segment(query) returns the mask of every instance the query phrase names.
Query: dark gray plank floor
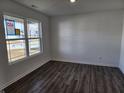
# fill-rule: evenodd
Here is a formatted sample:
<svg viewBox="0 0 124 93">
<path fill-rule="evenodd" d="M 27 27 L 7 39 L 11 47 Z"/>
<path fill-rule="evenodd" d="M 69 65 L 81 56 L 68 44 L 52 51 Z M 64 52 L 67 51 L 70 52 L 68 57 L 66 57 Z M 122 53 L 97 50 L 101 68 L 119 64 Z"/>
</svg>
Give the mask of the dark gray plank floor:
<svg viewBox="0 0 124 93">
<path fill-rule="evenodd" d="M 58 62 L 56 62 L 52 61 L 54 62 L 50 62 L 44 65 L 40 68 L 23 78 L 13 84 L 5 89 L 5 92 L 8 93 L 124 93 L 124 76 L 120 71 L 118 68 L 104 67 L 100 66 L 86 65 L 70 63 Z"/>
</svg>

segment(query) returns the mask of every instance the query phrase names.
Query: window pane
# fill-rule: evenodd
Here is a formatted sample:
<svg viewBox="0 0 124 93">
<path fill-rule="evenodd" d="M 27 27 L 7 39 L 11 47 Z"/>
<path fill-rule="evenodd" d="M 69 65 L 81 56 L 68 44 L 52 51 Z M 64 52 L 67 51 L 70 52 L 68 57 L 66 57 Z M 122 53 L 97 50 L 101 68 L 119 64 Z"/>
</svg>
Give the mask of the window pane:
<svg viewBox="0 0 124 93">
<path fill-rule="evenodd" d="M 40 52 L 40 40 L 38 39 L 29 39 L 29 55 L 32 55 Z"/>
<path fill-rule="evenodd" d="M 26 53 L 25 42 L 24 40 L 15 40 L 13 41 L 7 41 L 7 46 L 8 56 L 9 62 L 15 61 L 23 58 L 26 57 Z"/>
<path fill-rule="evenodd" d="M 27 28 L 28 34 L 28 38 L 35 38 L 39 37 L 39 30 L 40 30 L 39 26 L 39 22 L 36 22 L 30 21 L 28 19 L 27 24 Z"/>
<path fill-rule="evenodd" d="M 6 39 L 10 39 L 23 38 L 25 37 L 24 28 L 24 19 L 16 18 L 17 17 L 6 16 L 5 14 L 4 19 L 4 25 L 5 31 Z"/>
</svg>

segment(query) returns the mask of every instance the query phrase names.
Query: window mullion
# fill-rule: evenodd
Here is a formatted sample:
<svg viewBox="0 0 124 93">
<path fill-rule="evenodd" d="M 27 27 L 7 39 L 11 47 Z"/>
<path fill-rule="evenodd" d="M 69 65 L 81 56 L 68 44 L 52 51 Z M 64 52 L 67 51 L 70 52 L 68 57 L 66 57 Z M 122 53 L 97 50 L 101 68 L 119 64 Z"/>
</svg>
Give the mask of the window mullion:
<svg viewBox="0 0 124 93">
<path fill-rule="evenodd" d="M 43 32 L 42 23 L 39 23 L 39 34 L 40 46 L 40 53 L 42 51 L 43 53 L 43 45 L 40 44 L 44 44 L 43 43 L 42 33 L 43 34 L 42 30 Z"/>
<path fill-rule="evenodd" d="M 27 25 L 27 20 L 25 18 L 24 23 L 24 28 L 25 34 L 25 38 L 26 50 L 27 56 L 29 56 L 29 47 L 28 38 Z"/>
</svg>

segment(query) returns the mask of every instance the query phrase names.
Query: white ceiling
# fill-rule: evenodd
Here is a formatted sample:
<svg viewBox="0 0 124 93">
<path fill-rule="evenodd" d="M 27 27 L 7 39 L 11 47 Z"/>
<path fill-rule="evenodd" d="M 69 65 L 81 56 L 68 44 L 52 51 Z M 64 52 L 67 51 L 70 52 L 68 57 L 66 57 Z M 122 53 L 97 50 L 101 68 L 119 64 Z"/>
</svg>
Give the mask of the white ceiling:
<svg viewBox="0 0 124 93">
<path fill-rule="evenodd" d="M 33 8 L 41 12 L 51 16 L 64 15 L 76 14 L 89 12 L 103 11 L 107 10 L 124 9 L 124 0 L 77 0 L 77 2 L 73 4 L 70 3 L 69 0 L 13 0 L 29 7 L 31 7 L 33 5 L 37 6 L 37 8 Z"/>
</svg>

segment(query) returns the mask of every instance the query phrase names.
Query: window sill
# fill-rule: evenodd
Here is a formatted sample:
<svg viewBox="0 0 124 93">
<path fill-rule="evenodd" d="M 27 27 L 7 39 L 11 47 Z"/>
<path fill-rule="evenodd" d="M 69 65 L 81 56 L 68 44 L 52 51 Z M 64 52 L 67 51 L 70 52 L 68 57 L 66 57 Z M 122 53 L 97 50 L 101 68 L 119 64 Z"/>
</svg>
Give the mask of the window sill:
<svg viewBox="0 0 124 93">
<path fill-rule="evenodd" d="M 20 62 L 25 61 L 32 58 L 42 54 L 44 53 L 40 52 L 39 53 L 31 55 L 32 56 L 28 56 L 18 60 L 10 62 L 8 62 L 9 65 L 13 65 Z"/>
</svg>

